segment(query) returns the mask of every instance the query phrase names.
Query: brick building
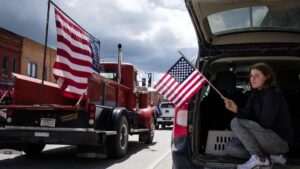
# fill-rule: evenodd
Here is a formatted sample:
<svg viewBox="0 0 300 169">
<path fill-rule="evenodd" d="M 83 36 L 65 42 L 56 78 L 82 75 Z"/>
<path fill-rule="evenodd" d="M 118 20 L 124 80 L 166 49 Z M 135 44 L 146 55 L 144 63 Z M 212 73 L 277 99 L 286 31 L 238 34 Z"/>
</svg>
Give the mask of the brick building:
<svg viewBox="0 0 300 169">
<path fill-rule="evenodd" d="M 1 88 L 12 85 L 12 80 L 11 73 L 14 72 L 19 73 L 20 71 L 20 58 L 22 51 L 22 40 L 23 38 L 21 36 L 7 30 L 0 28 L 0 74 L 0 86 Z"/>
<path fill-rule="evenodd" d="M 21 58 L 21 62 L 20 73 L 28 76 L 40 79 L 42 79 L 42 72 L 44 53 L 44 45 L 41 44 L 37 42 L 27 38 L 23 38 L 23 42 Z M 55 50 L 48 47 L 47 50 L 46 54 L 47 54 L 46 58 L 46 62 L 45 67 L 46 65 L 46 70 L 45 72 L 46 76 L 45 80 L 53 82 L 55 82 L 55 80 L 52 74 L 53 65 L 55 61 L 56 54 Z"/>
<path fill-rule="evenodd" d="M 12 78 L 11 74 L 13 72 L 29 76 L 40 79 L 42 79 L 42 70 L 44 54 L 44 45 L 37 42 L 28 38 L 24 37 L 4 29 L 0 27 L 0 69 L 1 73 L 0 80 L 0 87 L 6 86 L 12 84 Z M 55 59 L 56 55 L 56 51 L 48 47 L 47 49 L 46 64 L 46 76 L 45 80 L 55 82 L 54 78 L 52 74 L 52 69 Z"/>
</svg>

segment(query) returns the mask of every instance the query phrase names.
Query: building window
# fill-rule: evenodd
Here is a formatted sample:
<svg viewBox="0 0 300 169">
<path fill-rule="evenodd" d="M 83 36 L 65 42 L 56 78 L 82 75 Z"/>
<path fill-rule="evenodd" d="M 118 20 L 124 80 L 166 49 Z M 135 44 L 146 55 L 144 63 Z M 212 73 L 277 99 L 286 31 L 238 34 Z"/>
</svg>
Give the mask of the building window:
<svg viewBox="0 0 300 169">
<path fill-rule="evenodd" d="M 29 62 L 27 68 L 27 75 L 31 77 L 37 78 L 37 64 L 32 62 Z"/>
<path fill-rule="evenodd" d="M 16 73 L 17 62 L 15 57 L 13 60 L 12 67 L 12 73 Z"/>
<path fill-rule="evenodd" d="M 7 70 L 8 58 L 7 57 L 3 57 L 2 64 L 2 76 L 7 76 Z"/>
</svg>

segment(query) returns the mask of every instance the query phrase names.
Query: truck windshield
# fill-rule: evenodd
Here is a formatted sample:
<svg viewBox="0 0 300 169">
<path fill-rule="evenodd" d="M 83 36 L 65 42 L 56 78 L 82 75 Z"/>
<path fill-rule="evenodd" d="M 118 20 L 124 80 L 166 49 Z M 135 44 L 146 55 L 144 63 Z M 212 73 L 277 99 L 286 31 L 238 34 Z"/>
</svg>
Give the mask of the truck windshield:
<svg viewBox="0 0 300 169">
<path fill-rule="evenodd" d="M 228 10 L 213 14 L 212 14 L 207 17 L 211 32 L 214 35 L 219 35 L 231 33 L 251 31 L 277 31 L 296 32 L 300 32 L 300 7 L 296 6 L 292 8 L 287 8 L 270 10 L 267 6 L 250 6 L 252 7 L 247 7 Z"/>
<path fill-rule="evenodd" d="M 100 72 L 100 75 L 107 78 L 112 80 L 116 80 L 116 72 Z"/>
<path fill-rule="evenodd" d="M 161 104 L 161 108 L 174 108 L 174 104 L 172 103 L 164 103 L 166 104 Z"/>
</svg>

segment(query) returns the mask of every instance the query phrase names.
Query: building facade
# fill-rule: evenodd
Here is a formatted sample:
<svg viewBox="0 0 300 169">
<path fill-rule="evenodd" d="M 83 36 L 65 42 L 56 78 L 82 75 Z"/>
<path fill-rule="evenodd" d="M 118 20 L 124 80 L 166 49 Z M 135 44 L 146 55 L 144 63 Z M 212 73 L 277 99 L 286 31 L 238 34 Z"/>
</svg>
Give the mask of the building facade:
<svg viewBox="0 0 300 169">
<path fill-rule="evenodd" d="M 22 37 L 14 33 L 4 29 L 0 28 L 0 74 L 0 86 L 1 88 L 5 88 L 12 85 L 12 78 L 11 73 L 19 73 L 20 71 L 20 57 L 22 53 Z"/>
<path fill-rule="evenodd" d="M 43 71 L 42 69 L 43 65 L 44 53 L 44 45 L 28 38 L 19 35 L 4 29 L 0 27 L 0 69 L 1 73 L 0 80 L 0 88 L 5 88 L 5 86 L 11 86 L 13 82 L 12 73 L 17 73 L 25 75 L 39 79 L 42 79 L 42 75 Z M 52 74 L 53 66 L 56 56 L 56 50 L 51 48 L 47 47 L 46 58 L 46 65 L 45 63 L 46 68 L 44 72 L 45 74 L 45 80 L 47 81 L 56 82 Z"/>
<path fill-rule="evenodd" d="M 20 73 L 24 75 L 25 75 L 39 79 L 42 79 L 43 68 L 44 50 L 44 45 L 41 44 L 37 42 L 27 38 L 23 38 L 23 44 L 22 49 L 21 60 Z M 44 74 L 45 72 L 45 78 L 44 80 L 48 81 L 55 82 L 55 80 L 52 74 L 53 67 L 55 60 L 56 55 L 56 51 L 53 49 L 48 47 L 46 53 L 46 59 L 45 66 L 46 68 Z"/>
</svg>

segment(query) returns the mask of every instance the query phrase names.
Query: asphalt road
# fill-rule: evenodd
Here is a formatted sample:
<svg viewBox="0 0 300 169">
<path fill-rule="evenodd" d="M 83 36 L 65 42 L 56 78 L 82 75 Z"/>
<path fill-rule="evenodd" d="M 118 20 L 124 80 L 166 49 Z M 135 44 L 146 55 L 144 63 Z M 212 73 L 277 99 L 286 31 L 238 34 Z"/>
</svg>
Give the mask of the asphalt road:
<svg viewBox="0 0 300 169">
<path fill-rule="evenodd" d="M 1 150 L 7 154 L 0 154 L 0 169 L 70 169 L 100 169 L 104 168 L 113 169 L 171 169 L 172 164 L 171 159 L 170 147 L 171 133 L 171 127 L 163 130 L 156 130 L 154 140 L 152 144 L 146 144 L 138 142 L 138 136 L 132 136 L 128 139 L 130 140 L 127 155 L 120 159 L 94 159 L 76 158 L 76 147 L 74 146 L 51 145 L 47 145 L 41 155 L 37 157 L 29 157 L 20 152 L 13 152 L 9 150 L 7 151 Z"/>
</svg>

